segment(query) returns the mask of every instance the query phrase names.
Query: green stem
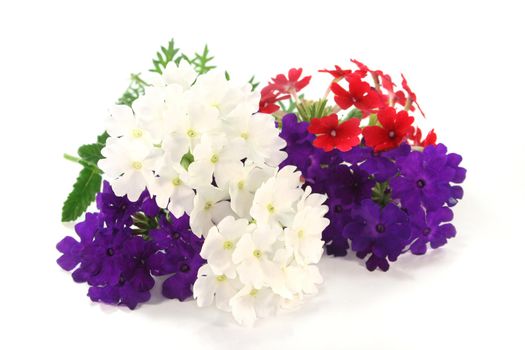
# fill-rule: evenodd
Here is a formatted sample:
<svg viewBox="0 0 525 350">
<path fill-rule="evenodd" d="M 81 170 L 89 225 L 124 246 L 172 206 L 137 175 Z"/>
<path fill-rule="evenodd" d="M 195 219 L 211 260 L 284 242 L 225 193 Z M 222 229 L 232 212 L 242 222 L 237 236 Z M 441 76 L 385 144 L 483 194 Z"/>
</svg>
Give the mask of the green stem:
<svg viewBox="0 0 525 350">
<path fill-rule="evenodd" d="M 78 157 L 76 157 L 66 153 L 66 154 L 63 155 L 64 159 L 68 160 L 75 163 L 79 164 L 90 169 L 94 172 L 99 174 L 103 174 L 102 170 L 95 164 L 86 161 Z"/>
<path fill-rule="evenodd" d="M 80 158 L 70 155 L 66 153 L 65 155 L 64 153 L 64 158 L 67 160 L 77 163 L 82 164 L 82 160 Z"/>
</svg>

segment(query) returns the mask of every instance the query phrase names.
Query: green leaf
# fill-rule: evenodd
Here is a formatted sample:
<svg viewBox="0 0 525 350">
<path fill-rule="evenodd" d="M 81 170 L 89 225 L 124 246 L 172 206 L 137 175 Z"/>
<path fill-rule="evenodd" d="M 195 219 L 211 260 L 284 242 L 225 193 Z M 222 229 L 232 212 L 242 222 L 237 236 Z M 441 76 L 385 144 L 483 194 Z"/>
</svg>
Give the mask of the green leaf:
<svg viewBox="0 0 525 350">
<path fill-rule="evenodd" d="M 348 113 L 345 119 L 346 120 L 350 120 L 348 119 L 355 118 L 362 119 L 363 115 L 361 110 L 354 108 Z"/>
<path fill-rule="evenodd" d="M 78 154 L 83 160 L 96 166 L 99 160 L 103 158 L 101 151 L 104 146 L 105 145 L 103 145 L 99 143 L 94 143 L 96 144 L 90 144 L 84 145 L 79 147 L 78 152 Z"/>
<path fill-rule="evenodd" d="M 85 167 L 81 171 L 75 183 L 71 192 L 68 196 L 62 208 L 62 222 L 72 221 L 81 216 L 95 199 L 96 195 L 100 190 L 102 178 L 101 175 L 92 169 Z"/>
<path fill-rule="evenodd" d="M 225 71 L 225 78 L 228 82 L 230 79 L 230 75 L 228 71 Z"/>
<path fill-rule="evenodd" d="M 97 137 L 97 143 L 101 144 L 105 146 L 107 140 L 109 136 L 109 135 L 105 130 L 104 133 L 98 136 Z"/>
<path fill-rule="evenodd" d="M 145 88 L 148 84 L 140 77 L 140 74 L 131 74 L 130 79 L 130 83 L 128 87 L 121 97 L 118 99 L 117 104 L 124 105 L 131 107 L 132 103 L 140 96 L 144 94 Z"/>
<path fill-rule="evenodd" d="M 251 85 L 252 89 L 251 90 L 252 92 L 255 91 L 255 90 L 260 83 L 260 82 L 255 81 L 255 76 L 253 76 L 249 79 L 248 83 Z"/>
<path fill-rule="evenodd" d="M 209 65 L 210 61 L 212 61 L 214 57 L 213 56 L 209 56 L 209 50 L 207 45 L 205 45 L 202 54 L 196 53 L 193 59 L 189 60 L 190 63 L 194 65 L 196 72 L 200 74 L 204 74 L 215 68 L 217 66 Z"/>
<path fill-rule="evenodd" d="M 391 192 L 388 181 L 386 182 L 377 182 L 372 189 L 372 200 L 374 201 L 383 207 L 385 206 L 392 201 L 391 194 Z"/>
<path fill-rule="evenodd" d="M 194 159 L 193 155 L 189 152 L 183 156 L 181 160 L 181 164 L 185 170 L 188 170 L 189 165 L 194 161 Z"/>
<path fill-rule="evenodd" d="M 167 47 L 162 46 L 160 51 L 156 53 L 156 58 L 153 59 L 154 68 L 150 69 L 150 71 L 155 72 L 161 74 L 169 62 L 173 62 L 178 59 L 179 63 L 181 59 L 176 57 L 180 50 L 174 46 L 174 41 L 172 38 L 169 42 Z"/>
</svg>

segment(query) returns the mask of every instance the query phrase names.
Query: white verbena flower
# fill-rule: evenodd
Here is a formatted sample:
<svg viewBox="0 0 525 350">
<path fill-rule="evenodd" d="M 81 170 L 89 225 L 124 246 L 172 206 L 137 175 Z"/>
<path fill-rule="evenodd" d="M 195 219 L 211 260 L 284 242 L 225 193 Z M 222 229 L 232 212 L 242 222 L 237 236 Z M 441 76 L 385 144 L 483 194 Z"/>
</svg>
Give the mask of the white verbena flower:
<svg viewBox="0 0 525 350">
<path fill-rule="evenodd" d="M 227 123 L 227 135 L 233 140 L 238 140 L 247 153 L 247 157 L 253 162 L 258 165 L 278 166 L 287 156 L 281 149 L 285 147 L 286 143 L 279 135 L 279 130 L 275 126 L 275 120 L 264 114 L 257 113 L 252 115 L 250 105 L 246 104 L 241 104 L 230 114 L 230 118 Z"/>
<path fill-rule="evenodd" d="M 151 136 L 149 132 L 145 127 L 143 121 L 135 116 L 132 109 L 130 107 L 123 105 L 115 105 L 110 110 L 110 115 L 106 121 L 106 130 L 110 136 L 116 138 L 121 137 L 131 141 L 143 142 L 150 145 L 152 142 Z"/>
<path fill-rule="evenodd" d="M 136 201 L 140 195 L 153 181 L 153 172 L 159 159 L 161 154 L 160 150 L 142 143 L 138 143 L 130 142 L 123 138 L 115 139 L 112 138 L 107 140 L 107 145 L 101 152 L 105 158 L 99 161 L 98 165 L 109 179 L 116 195 L 121 196 L 127 195 L 130 201 Z"/>
<path fill-rule="evenodd" d="M 284 231 L 286 246 L 293 250 L 296 261 L 300 264 L 318 263 L 323 253 L 322 231 L 329 225 L 329 220 L 324 217 L 325 213 L 321 207 L 312 207 L 308 206 L 297 212 L 290 227 L 287 227 Z"/>
<path fill-rule="evenodd" d="M 149 188 L 151 195 L 154 195 L 158 206 L 162 208 L 166 208 L 177 218 L 181 217 L 184 213 L 190 213 L 193 208 L 193 204 L 195 193 L 192 187 L 188 185 L 188 176 L 187 172 L 180 164 L 174 163 L 170 164 L 167 164 L 162 167 L 156 172 L 157 176 L 152 181 Z"/>
<path fill-rule="evenodd" d="M 239 324 L 247 326 L 252 326 L 258 316 L 262 318 L 267 317 L 275 312 L 279 304 L 280 300 L 272 291 L 270 288 L 265 288 L 257 289 L 250 286 L 246 285 L 229 301 L 232 309 L 232 313 L 235 319 Z"/>
<path fill-rule="evenodd" d="M 300 173 L 295 171 L 296 168 L 292 166 L 286 166 L 273 177 L 263 183 L 259 189 L 255 194 L 250 214 L 258 223 L 281 227 L 290 225 L 295 214 L 294 209 L 297 202 L 301 197 L 304 192 L 301 190 Z"/>
<path fill-rule="evenodd" d="M 225 275 L 217 275 L 213 273 L 209 265 L 210 264 L 204 264 L 199 270 L 197 274 L 198 278 L 193 287 L 193 293 L 199 307 L 210 306 L 215 300 L 215 305 L 221 310 L 229 312 L 231 310 L 230 301 L 235 294 L 242 288 L 242 285 L 238 279 L 230 279 Z"/>
<path fill-rule="evenodd" d="M 273 250 L 272 247 L 280 233 L 280 229 L 273 229 L 268 226 L 258 226 L 253 232 L 243 235 L 237 244 L 232 256 L 232 261 L 237 265 L 237 270 L 240 279 L 244 284 L 248 284 L 256 288 L 260 288 L 264 286 L 268 275 L 268 271 L 271 267 L 271 262 Z"/>
<path fill-rule="evenodd" d="M 229 195 L 224 191 L 216 187 L 209 185 L 201 187 L 197 188 L 193 209 L 190 214 L 190 226 L 193 232 L 199 237 L 206 236 L 211 227 L 218 223 L 227 216 L 233 216 L 235 215 L 231 209 L 230 204 L 227 200 Z"/>
<path fill-rule="evenodd" d="M 162 75 L 155 74 L 150 76 L 148 82 L 152 85 L 158 87 L 165 87 L 174 84 L 178 85 L 184 90 L 188 90 L 195 81 L 198 75 L 194 68 L 185 60 L 181 60 L 178 65 L 174 62 L 169 62 L 166 66 L 162 74 Z"/>
<path fill-rule="evenodd" d="M 242 164 L 241 161 L 245 157 L 245 153 L 242 147 L 236 142 L 227 142 L 226 138 L 221 136 L 213 137 L 206 135 L 195 148 L 193 153 L 194 161 L 190 164 L 188 169 L 189 175 L 192 180 L 195 187 L 206 185 L 211 183 L 214 176 L 218 184 L 224 183 L 229 173 L 229 167 Z"/>
<path fill-rule="evenodd" d="M 224 168 L 220 176 L 216 178 L 218 186 L 228 191 L 231 199 L 231 206 L 234 212 L 240 217 L 249 217 L 249 213 L 255 193 L 262 183 L 272 176 L 274 169 L 266 166 L 261 167 L 251 164 L 236 162 Z"/>
<path fill-rule="evenodd" d="M 251 232 L 255 229 L 255 225 L 250 225 L 246 219 L 241 219 L 235 220 L 232 216 L 228 216 L 215 226 L 210 229 L 201 250 L 201 255 L 208 263 L 215 275 L 225 275 L 231 279 L 236 277 L 236 267 L 232 259 L 233 252 L 235 251 L 239 238 Z"/>
</svg>

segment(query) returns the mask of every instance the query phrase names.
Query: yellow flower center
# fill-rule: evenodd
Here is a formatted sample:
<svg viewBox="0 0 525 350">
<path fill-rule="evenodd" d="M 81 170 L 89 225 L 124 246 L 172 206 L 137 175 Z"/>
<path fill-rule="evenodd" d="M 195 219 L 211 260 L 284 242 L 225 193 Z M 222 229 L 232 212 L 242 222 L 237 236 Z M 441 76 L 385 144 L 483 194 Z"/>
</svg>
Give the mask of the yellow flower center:
<svg viewBox="0 0 525 350">
<path fill-rule="evenodd" d="M 267 205 L 267 209 L 270 214 L 273 214 L 275 212 L 275 208 L 272 203 L 270 203 Z"/>
<path fill-rule="evenodd" d="M 256 289 L 252 289 L 249 294 L 250 296 L 255 297 L 257 295 L 258 291 Z"/>
<path fill-rule="evenodd" d="M 204 208 L 206 210 L 208 210 L 212 207 L 213 203 L 209 201 L 205 203 Z"/>
<path fill-rule="evenodd" d="M 223 248 L 227 250 L 229 250 L 233 249 L 233 242 L 229 241 L 225 241 L 223 245 Z"/>
<path fill-rule="evenodd" d="M 215 164 L 216 163 L 220 160 L 219 159 L 218 155 L 215 154 L 214 153 L 210 159 L 211 163 Z"/>
<path fill-rule="evenodd" d="M 301 240 L 304 236 L 304 230 L 300 230 L 298 233 L 298 236 Z"/>
<path fill-rule="evenodd" d="M 172 182 L 173 186 L 176 187 L 182 184 L 182 180 L 178 177 L 177 177 L 173 179 Z"/>
<path fill-rule="evenodd" d="M 187 132 L 187 136 L 191 138 L 195 137 L 196 136 L 196 132 L 192 129 L 189 129 Z"/>
<path fill-rule="evenodd" d="M 255 258 L 260 258 L 262 256 L 262 252 L 258 249 L 255 249 L 253 252 L 253 256 L 257 257 Z"/>
<path fill-rule="evenodd" d="M 216 276 L 216 280 L 219 282 L 224 282 L 226 280 L 226 276 L 224 275 L 218 275 L 220 276 Z"/>
<path fill-rule="evenodd" d="M 243 182 L 242 180 L 238 182 L 238 186 L 237 186 L 239 190 L 243 190 L 245 185 L 244 180 Z"/>
<path fill-rule="evenodd" d="M 132 134 L 133 138 L 141 138 L 143 135 L 143 131 L 140 129 L 134 129 L 133 131 L 132 129 Z"/>
<path fill-rule="evenodd" d="M 137 161 L 134 161 L 131 166 L 132 166 L 132 168 L 136 170 L 140 170 L 142 167 L 143 166 L 141 162 Z"/>
<path fill-rule="evenodd" d="M 240 135 L 240 137 L 244 139 L 245 140 L 247 140 L 249 136 L 250 135 L 246 132 L 242 132 Z"/>
</svg>

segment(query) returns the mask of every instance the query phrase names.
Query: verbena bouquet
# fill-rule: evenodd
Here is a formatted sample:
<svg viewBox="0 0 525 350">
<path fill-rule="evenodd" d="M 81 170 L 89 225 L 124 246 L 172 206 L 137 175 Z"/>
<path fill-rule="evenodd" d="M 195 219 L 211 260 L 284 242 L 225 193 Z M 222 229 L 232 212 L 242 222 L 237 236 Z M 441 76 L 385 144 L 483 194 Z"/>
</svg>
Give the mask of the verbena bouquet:
<svg viewBox="0 0 525 350">
<path fill-rule="evenodd" d="M 428 248 L 442 247 L 455 233 L 451 209 L 463 195 L 460 183 L 464 180 L 466 171 L 460 167 L 461 157 L 437 143 L 433 129 L 423 138 L 421 130 L 414 126 L 414 112 L 424 116 L 404 77 L 399 89 L 388 75 L 354 60 L 356 68 L 319 71 L 332 76 L 332 81 L 321 99 L 307 100 L 300 92 L 309 84 L 311 76 L 301 77 L 303 69 L 292 69 L 275 77 L 260 91 L 254 77 L 245 82 L 235 82 L 229 73 L 214 68 L 207 46 L 193 56 L 183 54 L 171 41 L 156 54 L 150 74 L 132 74 L 129 88 L 109 111 L 103 132 L 94 143 L 80 146 L 77 156 L 64 156 L 83 167 L 63 208 L 62 221 L 81 220 L 75 225 L 76 237 L 67 236 L 56 245 L 62 254 L 57 262 L 63 269 L 71 271 L 74 281 L 88 283 L 90 300 L 134 308 L 150 299 L 153 286 L 162 280 L 162 296 L 183 301 L 194 297 L 199 307 L 212 305 L 231 314 L 242 325 L 252 325 L 257 317 L 265 317 L 281 309 L 295 309 L 316 293 L 323 279 L 317 266 L 324 252 L 337 256 L 346 255 L 349 249 L 365 260 L 368 270 L 384 270 L 403 253 L 424 254 Z"/>
</svg>

